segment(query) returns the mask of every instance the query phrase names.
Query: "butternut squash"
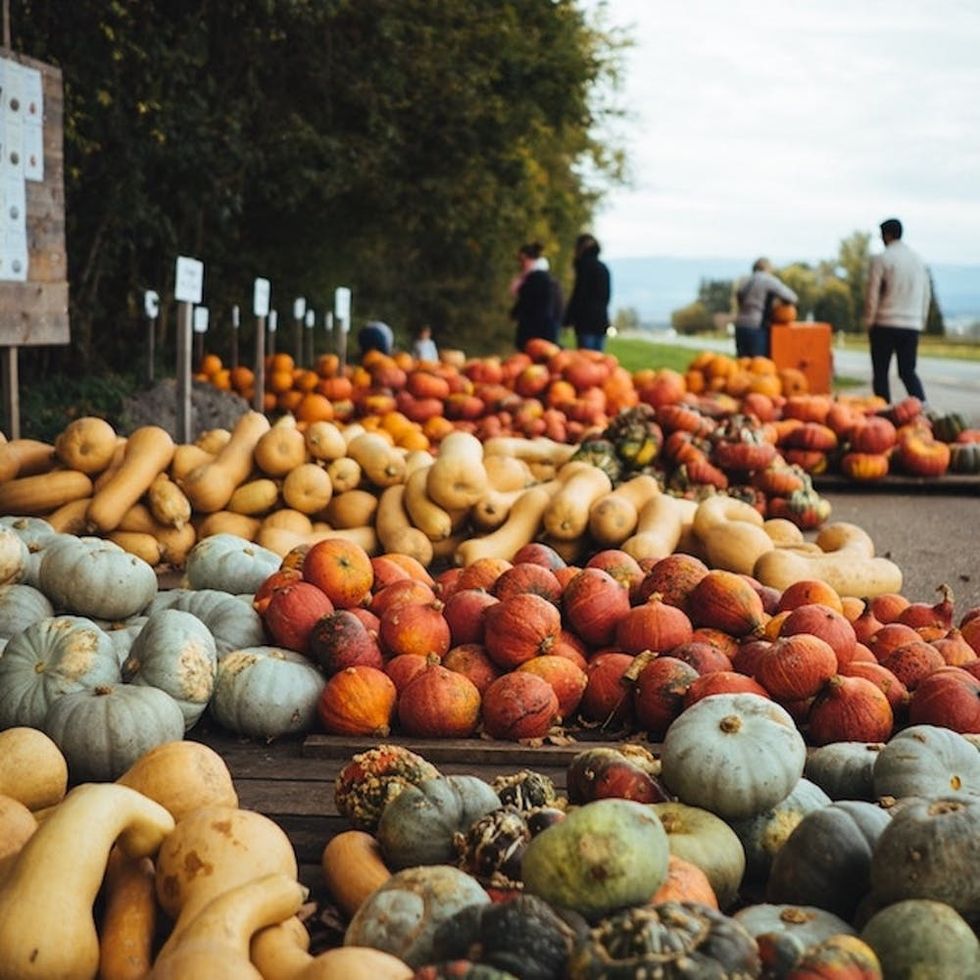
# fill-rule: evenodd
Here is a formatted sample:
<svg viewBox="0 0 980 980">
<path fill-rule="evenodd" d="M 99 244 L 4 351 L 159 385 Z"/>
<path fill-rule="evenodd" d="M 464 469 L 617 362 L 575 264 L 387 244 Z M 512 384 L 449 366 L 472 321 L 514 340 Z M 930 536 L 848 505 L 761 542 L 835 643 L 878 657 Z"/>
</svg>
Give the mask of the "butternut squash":
<svg viewBox="0 0 980 980">
<path fill-rule="evenodd" d="M 451 535 L 453 521 L 449 513 L 428 497 L 427 486 L 428 475 L 430 467 L 415 470 L 405 481 L 404 504 L 411 523 L 420 530 L 433 542 L 444 540 Z"/>
<path fill-rule="evenodd" d="M 525 489 L 535 482 L 526 462 L 515 457 L 497 454 L 489 454 L 485 452 L 483 461 L 491 489 L 503 492 Z"/>
<path fill-rule="evenodd" d="M 307 890 L 292 877 L 284 874 L 271 874 L 242 883 L 217 896 L 176 936 L 172 935 L 163 946 L 147 980 L 262 980 L 262 974 L 250 963 L 249 950 L 252 937 L 259 929 L 278 923 L 297 912 L 307 895 Z"/>
<path fill-rule="evenodd" d="M 693 531 L 702 544 L 710 566 L 719 569 L 750 575 L 756 561 L 761 555 L 775 547 L 772 539 L 763 528 L 763 517 L 756 509 L 747 503 L 731 497 L 719 495 L 704 500 L 698 505 L 693 524 Z"/>
<path fill-rule="evenodd" d="M 203 513 L 214 513 L 225 508 L 235 489 L 247 479 L 252 470 L 254 449 L 259 440 L 269 429 L 269 422 L 263 414 L 251 411 L 243 414 L 234 427 L 230 440 L 212 461 L 196 468 L 179 482 L 191 503 L 194 510 Z"/>
<path fill-rule="evenodd" d="M 697 504 L 667 495 L 661 494 L 650 499 L 639 512 L 636 533 L 623 543 L 621 548 L 637 560 L 645 558 L 663 558 L 675 551 L 681 538 L 685 524 L 692 524 Z"/>
<path fill-rule="evenodd" d="M 544 513 L 552 498 L 552 494 L 557 488 L 557 484 L 545 484 L 525 490 L 512 506 L 505 522 L 497 529 L 488 535 L 464 541 L 458 548 L 456 554 L 456 563 L 466 566 L 483 557 L 503 558 L 509 561 L 520 548 L 534 539 L 540 529 Z"/>
<path fill-rule="evenodd" d="M 236 514 L 229 511 L 217 511 L 199 519 L 196 524 L 197 541 L 216 534 L 225 533 L 233 534 L 250 541 L 254 541 L 261 525 L 258 519 L 244 515 Z"/>
<path fill-rule="evenodd" d="M 29 809 L 20 801 L 10 796 L 0 794 L 0 870 L 6 859 L 18 854 L 37 829 L 38 821 Z"/>
<path fill-rule="evenodd" d="M 470 508 L 470 518 L 473 525 L 477 530 L 488 532 L 492 531 L 501 526 L 506 519 L 512 506 L 523 493 L 526 488 L 519 488 L 505 491 L 497 490 L 492 487 Z"/>
<path fill-rule="evenodd" d="M 171 478 L 179 483 L 197 468 L 211 462 L 215 459 L 215 455 L 208 452 L 193 444 L 181 444 L 176 446 L 174 456 L 169 471 Z"/>
<path fill-rule="evenodd" d="M 226 428 L 219 427 L 203 431 L 195 440 L 193 444 L 204 451 L 213 456 L 218 454 L 230 441 L 232 433 Z"/>
<path fill-rule="evenodd" d="M 72 420 L 55 440 L 55 454 L 64 466 L 91 475 L 99 473 L 106 469 L 113 459 L 116 448 L 116 433 L 112 426 L 102 418 L 91 416 L 85 416 Z"/>
<path fill-rule="evenodd" d="M 259 528 L 254 539 L 256 543 L 282 557 L 289 553 L 293 548 L 312 543 L 312 532 L 302 533 L 286 528 L 273 526 Z"/>
<path fill-rule="evenodd" d="M 335 528 L 348 528 L 369 525 L 373 522 L 378 504 L 377 496 L 365 490 L 353 489 L 333 496 L 323 512 L 324 519 Z"/>
<path fill-rule="evenodd" d="M 129 440 L 124 436 L 117 435 L 115 449 L 111 460 L 107 467 L 99 474 L 95 477 L 94 486 L 95 491 L 99 491 L 110 481 L 121 466 L 125 457 L 126 446 Z"/>
<path fill-rule="evenodd" d="M 128 532 L 150 534 L 155 538 L 159 546 L 162 561 L 179 568 L 183 567 L 187 556 L 197 539 L 197 531 L 192 523 L 185 524 L 181 529 L 163 526 L 158 522 L 144 504 L 135 504 L 124 515 L 117 530 L 121 532 Z"/>
<path fill-rule="evenodd" d="M 440 443 L 439 454 L 433 465 L 427 472 L 427 492 L 430 499 L 448 510 L 456 510 L 470 507 L 486 493 L 489 483 L 483 463 L 483 447 L 479 439 L 469 433 L 458 431 L 448 434 Z"/>
<path fill-rule="evenodd" d="M 777 547 L 784 547 L 801 544 L 805 541 L 802 531 L 796 524 L 784 518 L 772 518 L 764 520 L 763 529 L 768 535 Z"/>
<path fill-rule="evenodd" d="M 55 447 L 48 443 L 30 439 L 16 439 L 0 444 L 0 482 L 5 482 L 14 478 L 35 475 L 49 471 L 55 465 Z"/>
<path fill-rule="evenodd" d="M 253 457 L 255 465 L 266 475 L 277 478 L 285 476 L 295 468 L 306 462 L 307 458 L 306 442 L 303 434 L 298 430 L 295 418 L 290 415 L 284 415 L 269 429 L 261 435 L 254 447 Z"/>
<path fill-rule="evenodd" d="M 560 541 L 573 541 L 583 537 L 588 527 L 589 511 L 593 503 L 612 490 L 610 477 L 598 467 L 589 466 L 576 471 L 563 481 L 562 485 L 552 498 L 543 516 L 543 525 L 549 536 Z"/>
<path fill-rule="evenodd" d="M 149 858 L 130 858 L 114 847 L 109 858 L 104 887 L 105 906 L 100 931 L 99 980 L 142 980 L 151 969 L 156 916 L 155 881 L 153 864 Z"/>
<path fill-rule="evenodd" d="M 238 807 L 238 797 L 228 768 L 221 756 L 207 745 L 193 741 L 183 740 L 160 744 L 145 753 L 115 782 L 130 788 L 155 801 L 168 810 L 176 822 L 182 820 L 195 810 L 207 806 Z"/>
<path fill-rule="evenodd" d="M 660 493 L 659 483 L 652 475 L 639 475 L 621 484 L 595 501 L 589 511 L 588 531 L 594 542 L 602 548 L 617 548 L 635 532 L 640 509 L 653 497 Z"/>
<path fill-rule="evenodd" d="M 303 463 L 290 471 L 285 477 L 282 487 L 282 495 L 287 506 L 305 514 L 314 514 L 326 507 L 332 497 L 333 487 L 329 476 L 324 468 L 315 463 Z"/>
<path fill-rule="evenodd" d="M 125 551 L 138 557 L 152 567 L 159 565 L 163 559 L 163 551 L 160 543 L 154 535 L 144 532 L 112 531 L 105 537 L 125 550 Z"/>
<path fill-rule="evenodd" d="M 761 555 L 756 562 L 752 573 L 762 584 L 783 590 L 796 581 L 807 580 L 820 580 L 834 588 L 840 596 L 871 597 L 886 593 L 900 593 L 902 585 L 902 571 L 896 564 L 883 557 L 876 557 L 873 540 L 862 528 L 847 522 L 839 522 L 824 526 L 815 539 L 821 553 L 805 553 L 797 547 L 776 548 Z"/>
<path fill-rule="evenodd" d="M 358 487 L 362 479 L 362 471 L 360 465 L 351 457 L 345 456 L 332 460 L 327 467 L 327 473 L 330 478 L 334 494 L 340 494 Z"/>
<path fill-rule="evenodd" d="M 378 433 L 365 433 L 351 440 L 347 448 L 348 455 L 358 463 L 362 472 L 373 485 L 379 488 L 384 488 L 403 483 L 406 469 L 404 457 Z"/>
<path fill-rule="evenodd" d="M 31 977 L 88 980 L 96 975 L 99 962 L 99 941 L 93 917 L 93 905 L 104 876 L 111 847 L 118 840 L 123 852 L 132 857 L 152 856 L 175 827 L 172 817 L 162 806 L 124 786 L 88 783 L 77 787 L 52 811 L 10 864 L 5 864 L 0 887 L 0 979 Z M 52 901 L 52 886 L 57 888 L 57 901 Z"/>
<path fill-rule="evenodd" d="M 557 442 L 542 436 L 529 439 L 503 436 L 491 438 L 484 443 L 484 456 L 498 455 L 516 458 L 528 463 L 545 463 L 558 467 L 569 461 L 577 446 Z"/>
<path fill-rule="evenodd" d="M 65 504 L 44 516 L 55 532 L 82 535 L 87 532 L 87 511 L 92 497 L 84 497 Z"/>
<path fill-rule="evenodd" d="M 312 522 L 309 516 L 295 509 L 289 508 L 282 508 L 266 516 L 261 523 L 262 529 L 269 528 L 281 528 L 297 534 L 306 535 L 310 534 L 313 529 Z"/>
<path fill-rule="evenodd" d="M 376 529 L 381 547 L 385 552 L 396 552 L 409 555 L 425 567 L 431 563 L 433 555 L 432 543 L 424 533 L 411 524 L 404 506 L 404 485 L 398 484 L 387 487 L 381 494 L 376 515 Z"/>
<path fill-rule="evenodd" d="M 333 422 L 321 420 L 311 423 L 304 434 L 306 449 L 309 455 L 316 460 L 328 462 L 346 455 L 347 443 L 338 427 Z"/>
<path fill-rule="evenodd" d="M 341 538 L 355 543 L 371 556 L 380 553 L 380 545 L 376 530 L 373 525 L 369 525 L 347 528 L 332 528 L 326 524 L 315 522 L 310 538 L 313 543 L 330 538 Z"/>
<path fill-rule="evenodd" d="M 162 525 L 181 529 L 191 518 L 192 510 L 190 502 L 183 491 L 162 471 L 152 482 L 147 493 L 147 501 L 154 518 Z"/>
<path fill-rule="evenodd" d="M 174 454 L 174 443 L 168 433 L 158 426 L 143 426 L 134 431 L 128 438 L 123 462 L 104 486 L 96 491 L 88 510 L 88 520 L 92 528 L 104 533 L 116 529 L 126 511 L 144 495 L 155 478 L 169 466 Z"/>
<path fill-rule="evenodd" d="M 327 888 L 336 903 L 350 919 L 370 894 L 387 881 L 391 873 L 385 864 L 378 841 L 373 835 L 357 830 L 348 830 L 337 834 L 329 840 L 322 853 L 321 866 Z"/>
<path fill-rule="evenodd" d="M 46 515 L 68 503 L 92 496 L 93 488 L 91 479 L 85 474 L 75 470 L 60 470 L 40 475 L 16 478 L 0 484 L 0 515 Z"/>
<path fill-rule="evenodd" d="M 442 561 L 452 563 L 458 548 L 469 536 L 468 532 L 458 532 L 437 542 L 432 542 L 433 556 L 433 561 L 437 562 Z"/>
<path fill-rule="evenodd" d="M 406 471 L 405 477 L 406 481 L 410 475 L 419 469 L 426 469 L 433 464 L 433 457 L 431 453 L 426 450 L 412 450 L 404 455 Z"/>
<path fill-rule="evenodd" d="M 241 484 L 233 493 L 227 505 L 227 510 L 239 514 L 250 516 L 259 516 L 265 514 L 274 508 L 279 501 L 279 485 L 270 478 L 260 478 Z"/>
</svg>

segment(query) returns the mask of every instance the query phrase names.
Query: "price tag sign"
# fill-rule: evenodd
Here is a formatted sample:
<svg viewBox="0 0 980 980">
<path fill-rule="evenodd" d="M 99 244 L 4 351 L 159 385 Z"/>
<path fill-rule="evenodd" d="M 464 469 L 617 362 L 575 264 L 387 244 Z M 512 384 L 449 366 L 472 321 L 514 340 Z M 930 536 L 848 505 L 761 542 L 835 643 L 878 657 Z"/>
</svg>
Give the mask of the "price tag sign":
<svg viewBox="0 0 980 980">
<path fill-rule="evenodd" d="M 304 297 L 299 297 L 294 300 L 293 309 L 293 318 L 297 320 L 303 319 L 306 311 L 306 301 Z"/>
<path fill-rule="evenodd" d="M 193 319 L 193 332 L 199 334 L 207 333 L 209 321 L 209 311 L 207 307 L 199 306 L 194 308 Z"/>
<path fill-rule="evenodd" d="M 240 326 L 240 307 L 236 304 L 232 306 L 231 315 L 232 326 L 236 331 Z"/>
<path fill-rule="evenodd" d="M 268 330 L 273 333 L 277 331 L 277 323 L 278 315 L 276 310 L 274 308 L 268 312 Z"/>
<path fill-rule="evenodd" d="M 192 258 L 181 256 L 177 258 L 175 280 L 175 298 L 179 301 L 197 304 L 201 302 L 203 293 L 204 266 L 202 261 Z"/>
<path fill-rule="evenodd" d="M 315 315 L 314 310 L 310 309 L 305 312 L 305 326 L 308 328 L 313 328 L 315 324 Z"/>
<path fill-rule="evenodd" d="M 147 318 L 154 320 L 159 316 L 159 296 L 157 292 L 153 290 L 147 290 L 144 294 L 144 311 Z"/>
<path fill-rule="evenodd" d="M 351 309 L 351 290 L 347 287 L 339 287 L 335 290 L 334 307 L 334 312 L 337 319 L 345 323 L 349 322 Z"/>
<path fill-rule="evenodd" d="M 253 303 L 253 314 L 257 317 L 264 317 L 269 315 L 270 311 L 270 296 L 271 288 L 269 280 L 264 278 L 256 278 L 254 282 Z"/>
</svg>

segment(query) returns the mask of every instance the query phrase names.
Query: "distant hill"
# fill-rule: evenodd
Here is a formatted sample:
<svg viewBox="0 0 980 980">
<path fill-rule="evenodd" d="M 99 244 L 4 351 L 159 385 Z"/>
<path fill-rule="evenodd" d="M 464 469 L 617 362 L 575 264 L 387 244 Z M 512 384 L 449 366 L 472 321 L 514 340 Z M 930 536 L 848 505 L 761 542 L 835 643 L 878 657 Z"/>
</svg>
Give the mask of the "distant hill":
<svg viewBox="0 0 980 980">
<path fill-rule="evenodd" d="M 652 326 L 668 325 L 672 311 L 695 300 L 701 279 L 736 279 L 748 273 L 755 258 L 698 258 L 640 257 L 608 260 L 613 280 L 612 310 L 632 308 L 637 310 L 643 323 Z M 980 320 L 980 265 L 932 265 L 932 273 L 940 306 L 946 320 Z"/>
</svg>

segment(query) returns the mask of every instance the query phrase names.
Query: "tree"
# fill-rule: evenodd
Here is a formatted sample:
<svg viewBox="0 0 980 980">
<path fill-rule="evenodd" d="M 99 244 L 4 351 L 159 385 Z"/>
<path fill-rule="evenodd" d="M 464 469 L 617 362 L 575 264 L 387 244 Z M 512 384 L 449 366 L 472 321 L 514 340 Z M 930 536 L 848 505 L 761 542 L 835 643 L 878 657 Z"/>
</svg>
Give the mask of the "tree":
<svg viewBox="0 0 980 980">
<path fill-rule="evenodd" d="M 705 332 L 709 332 L 714 329 L 714 318 L 701 301 L 696 301 L 671 313 L 671 326 L 680 334 L 693 334 Z"/>
<path fill-rule="evenodd" d="M 837 277 L 829 277 L 823 281 L 812 312 L 816 321 L 830 323 L 835 333 L 839 331 L 852 331 L 856 328 L 852 296 L 847 283 Z"/>
<path fill-rule="evenodd" d="M 798 298 L 796 303 L 799 319 L 803 320 L 812 312 L 819 292 L 819 288 L 816 271 L 807 263 L 797 262 L 784 267 L 778 271 L 779 278 L 796 293 Z"/>
<path fill-rule="evenodd" d="M 861 329 L 861 318 L 864 308 L 866 286 L 870 259 L 870 245 L 871 235 L 865 232 L 855 231 L 840 242 L 837 259 L 838 273 L 847 284 L 850 291 L 855 318 L 851 329 L 856 331 Z"/>
<path fill-rule="evenodd" d="M 618 308 L 614 316 L 612 325 L 619 334 L 626 332 L 635 332 L 642 329 L 642 323 L 638 310 L 634 307 L 628 307 L 626 308 Z"/>
<path fill-rule="evenodd" d="M 940 336 L 945 335 L 945 323 L 936 292 L 933 277 L 930 269 L 929 273 L 930 301 L 924 332 L 929 335 L 935 335 Z"/>
<path fill-rule="evenodd" d="M 729 313 L 733 311 L 734 289 L 734 281 L 729 279 L 711 280 L 702 278 L 699 283 L 698 300 L 709 313 Z"/>
</svg>

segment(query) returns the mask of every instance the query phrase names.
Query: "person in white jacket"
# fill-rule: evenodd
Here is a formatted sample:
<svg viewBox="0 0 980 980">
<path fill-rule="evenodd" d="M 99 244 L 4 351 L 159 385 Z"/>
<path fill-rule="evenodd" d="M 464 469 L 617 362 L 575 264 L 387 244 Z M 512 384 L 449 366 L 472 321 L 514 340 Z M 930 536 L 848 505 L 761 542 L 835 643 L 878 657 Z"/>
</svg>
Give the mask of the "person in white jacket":
<svg viewBox="0 0 980 980">
<path fill-rule="evenodd" d="M 926 324 L 931 294 L 929 273 L 922 259 L 902 241 L 903 227 L 899 219 L 889 218 L 879 226 L 885 250 L 871 259 L 866 293 L 865 322 L 869 333 L 874 393 L 890 403 L 889 369 L 893 353 L 897 359 L 898 374 L 908 394 L 925 402 L 925 392 L 916 371 L 918 339 Z"/>
</svg>

